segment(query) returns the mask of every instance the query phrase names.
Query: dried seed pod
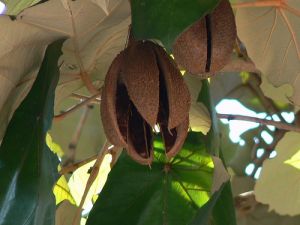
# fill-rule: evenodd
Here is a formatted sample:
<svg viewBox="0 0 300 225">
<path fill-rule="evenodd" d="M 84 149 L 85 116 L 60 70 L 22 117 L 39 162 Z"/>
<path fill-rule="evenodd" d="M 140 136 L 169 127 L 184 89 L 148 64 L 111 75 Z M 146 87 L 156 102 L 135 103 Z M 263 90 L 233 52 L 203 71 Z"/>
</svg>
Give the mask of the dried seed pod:
<svg viewBox="0 0 300 225">
<path fill-rule="evenodd" d="M 236 38 L 236 27 L 234 15 L 229 0 L 221 0 L 221 1 L 215 10 L 211 13 L 198 21 L 185 31 L 177 38 L 173 46 L 173 51 L 176 62 L 190 73 L 200 75 L 206 79 L 208 73 L 213 74 L 221 70 L 230 60 Z"/>
<path fill-rule="evenodd" d="M 191 102 L 189 90 L 185 84 L 182 76 L 175 63 L 171 58 L 161 47 L 155 46 L 154 49 L 157 56 L 157 62 L 161 72 L 160 75 L 162 75 L 160 83 L 163 83 L 166 88 L 165 90 L 160 90 L 160 93 L 166 91 L 168 106 L 168 129 L 174 128 L 180 125 L 186 118 L 186 112 L 189 111 L 190 106 Z"/>
<path fill-rule="evenodd" d="M 158 112 L 159 96 L 159 92 L 153 90 L 158 90 L 159 86 L 159 71 L 156 65 L 155 55 L 150 46 L 146 43 L 139 42 L 135 44 L 130 46 L 126 50 L 126 58 L 124 63 L 123 74 L 122 78 L 123 78 L 126 87 L 131 100 L 145 120 L 152 126 L 155 125 Z"/>
<path fill-rule="evenodd" d="M 160 46 L 148 41 L 144 42 L 140 41 L 132 44 L 115 58 L 106 76 L 101 105 L 101 112 L 104 130 L 106 132 L 108 140 L 113 144 L 119 146 L 126 147 L 128 154 L 136 161 L 142 164 L 150 164 L 153 159 L 153 142 L 152 127 L 157 123 L 160 127 L 166 149 L 166 157 L 173 157 L 181 148 L 187 135 L 189 123 L 188 116 L 190 104 L 190 94 L 176 65 Z"/>
<path fill-rule="evenodd" d="M 117 83 L 119 75 L 121 70 L 121 66 L 123 61 L 123 52 L 121 52 L 113 61 L 106 76 L 105 83 L 102 93 L 101 100 L 101 113 L 102 123 L 107 137 L 109 141 L 113 144 L 117 146 L 123 147 L 127 146 L 126 137 L 128 135 L 123 133 L 119 130 L 122 129 L 124 123 L 127 124 L 127 122 L 122 120 L 123 115 L 121 111 L 117 113 L 117 109 L 125 111 L 121 104 L 125 101 L 120 99 L 125 94 L 119 89 L 117 94 Z"/>
</svg>

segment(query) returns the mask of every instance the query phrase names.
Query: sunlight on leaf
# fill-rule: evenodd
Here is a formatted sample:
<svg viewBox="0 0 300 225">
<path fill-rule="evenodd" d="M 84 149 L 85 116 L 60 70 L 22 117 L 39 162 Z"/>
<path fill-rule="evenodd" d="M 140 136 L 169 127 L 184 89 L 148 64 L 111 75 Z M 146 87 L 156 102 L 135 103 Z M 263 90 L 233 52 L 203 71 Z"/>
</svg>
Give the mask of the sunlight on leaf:
<svg viewBox="0 0 300 225">
<path fill-rule="evenodd" d="M 299 151 L 290 158 L 290 159 L 285 161 L 284 163 L 288 164 L 298 169 L 300 169 L 300 150 L 297 150 Z"/>
<path fill-rule="evenodd" d="M 95 162 L 95 160 L 81 167 L 75 171 L 71 177 L 68 182 L 72 196 L 73 196 L 77 205 L 80 203 L 82 196 L 84 192 L 85 186 L 89 177 L 89 171 L 93 166 Z M 110 172 L 110 165 L 112 158 L 110 154 L 107 154 L 104 158 L 97 177 L 95 181 L 91 187 L 86 198 L 85 202 L 83 206 L 83 209 L 92 208 L 93 202 L 92 200 L 94 195 L 96 195 L 100 193 L 106 181 L 108 173 Z"/>
<path fill-rule="evenodd" d="M 33 5 L 41 1 L 42 0 L 3 0 L 3 1 L 6 5 L 7 9 L 6 13 L 9 15 L 16 15 L 24 9 Z"/>
<path fill-rule="evenodd" d="M 60 178 L 55 185 L 53 191 L 54 194 L 56 199 L 56 205 L 57 205 L 63 201 L 65 200 L 69 200 L 72 204 L 76 204 L 75 201 L 70 192 L 70 188 L 69 188 L 67 180 L 66 180 L 65 176 L 61 176 Z"/>
<path fill-rule="evenodd" d="M 57 143 L 53 142 L 53 140 L 50 134 L 48 132 L 46 138 L 46 143 L 47 145 L 53 153 L 57 154 L 59 157 L 60 159 L 64 154 L 64 153 L 60 146 Z"/>
<path fill-rule="evenodd" d="M 174 159 L 167 163 L 165 153 L 162 149 L 162 139 L 158 137 L 155 138 L 155 159 L 150 168 L 136 163 L 124 152 L 120 157 L 114 168 L 109 175 L 108 180 L 104 188 L 96 202 L 89 216 L 87 225 L 113 225 L 128 224 L 158 225 L 165 224 L 180 225 L 187 224 L 193 217 L 199 207 L 208 201 L 212 184 L 214 167 L 211 157 L 206 152 L 203 140 L 206 137 L 200 133 L 190 132 L 183 148 L 180 152 Z"/>
</svg>

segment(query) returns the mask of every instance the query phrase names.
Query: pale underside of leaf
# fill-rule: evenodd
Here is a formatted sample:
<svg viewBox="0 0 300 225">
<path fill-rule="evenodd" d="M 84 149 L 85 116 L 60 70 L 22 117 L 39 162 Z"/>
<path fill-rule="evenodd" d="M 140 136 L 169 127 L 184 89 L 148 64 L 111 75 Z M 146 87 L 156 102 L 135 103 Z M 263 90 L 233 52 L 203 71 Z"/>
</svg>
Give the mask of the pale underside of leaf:
<svg viewBox="0 0 300 225">
<path fill-rule="evenodd" d="M 190 124 L 192 130 L 198 132 L 202 132 L 203 134 L 207 134 L 207 133 L 210 129 L 211 125 L 211 121 L 209 113 L 207 109 L 203 103 L 197 101 L 199 94 L 201 90 L 202 82 L 200 77 L 198 76 L 193 75 L 189 74 L 185 74 L 183 78 L 188 88 L 191 95 L 191 105 L 189 114 Z"/>
<path fill-rule="evenodd" d="M 213 156 L 212 158 L 214 165 L 214 173 L 212 186 L 211 191 L 211 195 L 212 195 L 220 189 L 223 184 L 227 182 L 230 178 L 230 176 L 226 170 L 222 161 L 220 158 L 216 157 Z"/>
<path fill-rule="evenodd" d="M 130 23 L 130 7 L 128 1 L 123 0 L 111 1 L 108 3 L 109 15 L 102 8 L 90 1 L 65 1 L 65 4 L 58 0 L 53 0 L 26 10 L 18 16 L 23 22 L 48 30 L 57 32 L 65 35 L 70 38 L 66 41 L 63 47 L 63 55 L 60 60 L 62 61 L 60 81 L 57 91 L 57 101 L 60 101 L 69 95 L 74 91 L 82 87 L 84 83 L 79 79 L 83 76 L 87 76 L 93 81 L 98 81 L 97 88 L 101 86 L 109 66 L 115 56 L 124 48 L 128 31 L 128 27 Z"/>
<path fill-rule="evenodd" d="M 78 207 L 77 207 L 69 202 L 70 201 L 65 200 L 59 205 L 56 211 L 55 221 L 55 225 L 78 225 L 80 224 L 80 220 L 78 220 L 74 223 L 72 223 Z"/>
<path fill-rule="evenodd" d="M 259 0 L 256 6 L 241 7 L 243 3 L 246 4 L 250 1 L 242 1 L 236 5 L 237 9 L 236 17 L 239 36 L 246 46 L 249 55 L 256 65 L 257 67 L 272 85 L 279 87 L 283 85 L 290 85 L 293 89 L 293 95 L 289 91 L 282 93 L 282 96 L 287 98 L 292 104 L 300 105 L 300 89 L 299 91 L 300 77 L 300 2 L 296 0 L 282 1 L 279 0 L 271 2 L 275 5 L 263 5 Z M 283 5 L 277 6 L 274 6 L 279 3 Z"/>
<path fill-rule="evenodd" d="M 288 132 L 284 137 L 278 144 L 276 148 L 277 156 L 273 159 L 266 160 L 263 165 L 263 167 L 260 178 L 258 180 L 255 187 L 255 194 L 257 201 L 269 205 L 269 210 L 274 210 L 278 213 L 282 215 L 287 215 L 294 216 L 300 214 L 300 194 L 299 190 L 300 182 L 300 169 L 286 162 L 292 159 L 299 152 L 300 146 L 299 140 L 300 136 L 298 133 L 292 132 Z"/>
<path fill-rule="evenodd" d="M 29 91 L 32 85 L 38 71 L 43 58 L 46 47 L 52 41 L 61 37 L 61 35 L 28 25 L 18 21 L 13 21 L 7 16 L 0 16 L 0 31 L 1 35 L 0 48 L 0 125 L 0 141 L 4 134 L 4 132 L 13 113 Z"/>
<path fill-rule="evenodd" d="M 103 84 L 105 75 L 113 59 L 124 47 L 127 39 L 128 27 L 130 23 L 130 6 L 127 0 L 85 0 L 69 1 L 51 0 L 26 9 L 20 13 L 15 21 L 10 23 L 21 24 L 25 27 L 20 29 L 14 35 L 19 44 L 12 44 L 1 41 L 0 46 L 1 50 L 3 42 L 5 50 L 8 46 L 17 49 L 12 56 L 7 58 L 15 59 L 11 63 L 15 65 L 20 53 L 23 58 L 19 62 L 22 66 L 10 67 L 29 74 L 24 74 L 22 79 L 16 75 L 8 77 L 17 81 L 14 85 L 0 74 L 0 85 L 4 84 L 2 80 L 5 79 L 5 90 L 0 86 L 1 93 L 0 102 L 0 139 L 12 113 L 29 90 L 35 78 L 36 72 L 48 39 L 58 36 L 68 37 L 63 46 L 63 54 L 59 61 L 60 69 L 60 77 L 59 84 L 56 90 L 55 112 L 59 112 L 64 107 L 68 97 L 74 92 L 82 93 L 84 85 L 81 78 L 86 76 L 98 90 Z M 70 135 L 64 135 L 59 138 L 60 140 L 56 141 L 57 135 L 54 140 L 65 147 Z M 8 34 L 7 29 L 11 30 L 12 26 L 5 25 L 1 18 L 0 27 L 1 33 Z M 97 141 L 94 143 L 90 143 L 93 148 L 90 152 L 95 152 L 98 148 Z M 54 126 L 51 133 L 55 133 L 63 126 Z M 12 85 L 19 87 L 12 93 L 7 89 L 12 89 Z M 23 49 L 19 47 L 23 44 L 33 50 Z M 74 120 L 71 126 L 75 127 L 78 121 Z M 11 42 L 13 38 L 8 37 L 4 39 Z M 39 34 L 39 31 L 43 31 L 46 35 Z M 40 42 L 44 44 L 43 48 L 39 46 Z M 11 96 L 6 103 L 7 95 Z M 1 105 L 5 105 L 5 109 L 1 109 Z M 31 40 L 35 47 L 30 46 Z M 83 135 L 89 135 L 87 132 Z M 33 51 L 37 48 L 37 52 Z M 5 62 L 1 60 L 1 64 Z"/>
</svg>

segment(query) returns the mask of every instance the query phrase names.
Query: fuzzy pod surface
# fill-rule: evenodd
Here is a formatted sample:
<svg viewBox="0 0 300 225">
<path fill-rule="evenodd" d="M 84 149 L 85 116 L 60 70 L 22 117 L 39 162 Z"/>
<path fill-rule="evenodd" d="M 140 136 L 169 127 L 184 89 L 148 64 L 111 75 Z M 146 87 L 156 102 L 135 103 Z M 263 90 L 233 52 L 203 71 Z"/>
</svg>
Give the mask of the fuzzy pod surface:
<svg viewBox="0 0 300 225">
<path fill-rule="evenodd" d="M 173 44 L 173 52 L 176 62 L 190 73 L 195 75 L 199 75 L 206 79 L 209 75 L 213 75 L 219 71 L 230 61 L 237 35 L 235 19 L 229 0 L 221 0 L 219 4 L 213 12 L 200 19 L 180 35 Z"/>
<path fill-rule="evenodd" d="M 181 148 L 187 135 L 189 124 L 188 116 L 191 99 L 188 89 L 181 74 L 172 58 L 167 54 L 163 48 L 149 41 L 139 41 L 131 44 L 115 58 L 111 65 L 106 77 L 102 94 L 101 109 L 101 116 L 103 123 L 104 130 L 109 141 L 114 145 L 126 148 L 128 154 L 136 161 L 142 164 L 148 165 L 152 163 L 153 159 L 153 126 L 158 125 L 163 138 L 166 154 L 168 158 L 175 156 Z"/>
</svg>

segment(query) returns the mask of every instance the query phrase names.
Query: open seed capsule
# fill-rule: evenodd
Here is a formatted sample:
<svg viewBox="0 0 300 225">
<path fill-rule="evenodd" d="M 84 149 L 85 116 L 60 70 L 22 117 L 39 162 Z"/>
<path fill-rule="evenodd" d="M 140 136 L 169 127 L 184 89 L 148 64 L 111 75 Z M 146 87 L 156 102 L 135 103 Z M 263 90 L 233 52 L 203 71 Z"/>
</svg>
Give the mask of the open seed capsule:
<svg viewBox="0 0 300 225">
<path fill-rule="evenodd" d="M 105 83 L 103 90 L 101 105 L 101 114 L 104 130 L 109 141 L 116 146 L 125 147 L 129 155 L 136 161 L 142 164 L 151 164 L 153 157 L 153 140 L 152 129 L 154 125 L 158 125 L 165 145 L 166 154 L 169 158 L 175 156 L 182 146 L 187 135 L 189 124 L 188 116 L 190 105 L 190 95 L 187 87 L 175 63 L 169 55 L 165 52 L 163 48 L 149 41 L 141 41 L 131 44 L 114 59 L 106 76 Z"/>
</svg>

